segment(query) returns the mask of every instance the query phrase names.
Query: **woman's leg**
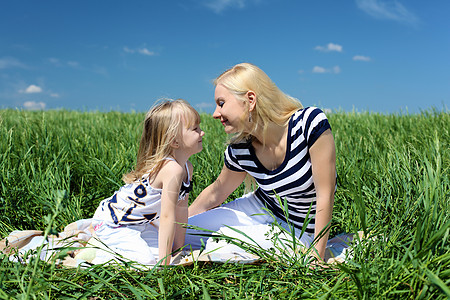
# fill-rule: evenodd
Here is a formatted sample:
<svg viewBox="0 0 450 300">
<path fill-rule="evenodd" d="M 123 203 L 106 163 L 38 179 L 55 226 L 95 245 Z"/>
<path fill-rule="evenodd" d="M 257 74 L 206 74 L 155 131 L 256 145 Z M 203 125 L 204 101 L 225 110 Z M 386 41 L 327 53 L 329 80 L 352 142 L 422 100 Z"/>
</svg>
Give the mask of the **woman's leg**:
<svg viewBox="0 0 450 300">
<path fill-rule="evenodd" d="M 204 229 L 215 231 L 224 226 L 247 226 L 265 224 L 273 222 L 273 218 L 263 209 L 264 205 L 254 196 L 254 192 L 243 196 L 231 202 L 225 204 L 217 208 L 212 209 L 203 213 L 190 217 L 188 221 L 189 225 L 198 227 Z M 211 232 L 199 230 L 189 229 L 188 228 L 185 243 L 195 249 L 200 249 L 202 242 L 206 243 L 207 237 L 203 237 L 200 235 L 210 235 Z"/>
</svg>

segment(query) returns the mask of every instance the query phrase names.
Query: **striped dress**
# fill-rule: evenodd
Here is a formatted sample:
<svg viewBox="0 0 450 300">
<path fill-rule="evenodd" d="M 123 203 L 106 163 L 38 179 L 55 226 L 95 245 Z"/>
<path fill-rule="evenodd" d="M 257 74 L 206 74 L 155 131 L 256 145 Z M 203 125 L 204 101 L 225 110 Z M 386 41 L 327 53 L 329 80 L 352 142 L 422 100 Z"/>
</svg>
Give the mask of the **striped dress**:
<svg viewBox="0 0 450 300">
<path fill-rule="evenodd" d="M 123 225 L 136 225 L 148 223 L 152 223 L 157 226 L 159 225 L 159 218 L 161 210 L 161 199 L 162 189 L 153 188 L 149 183 L 147 174 L 140 180 L 123 186 L 109 198 L 102 200 L 94 215 L 94 220 L 102 221 L 110 226 L 115 227 Z M 192 181 L 182 183 L 179 195 L 179 200 L 181 200 L 192 190 Z M 190 178 L 189 170 L 187 162 L 185 166 L 187 173 L 187 177 Z M 174 160 L 171 158 L 165 158 L 168 160 Z"/>
<path fill-rule="evenodd" d="M 316 193 L 312 175 L 312 167 L 310 158 L 309 149 L 324 131 L 331 128 L 327 118 L 320 109 L 313 107 L 308 107 L 295 112 L 289 121 L 287 143 L 285 159 L 279 167 L 274 170 L 267 170 L 256 157 L 254 149 L 250 142 L 229 145 L 226 150 L 224 160 L 225 164 L 230 170 L 247 173 L 254 177 L 258 185 L 255 195 L 259 198 L 276 217 L 286 221 L 285 214 L 281 206 L 286 201 L 290 223 L 300 230 L 306 222 L 306 233 L 314 233 L 314 229 L 316 206 Z M 280 198 L 284 202 L 280 206 Z"/>
</svg>

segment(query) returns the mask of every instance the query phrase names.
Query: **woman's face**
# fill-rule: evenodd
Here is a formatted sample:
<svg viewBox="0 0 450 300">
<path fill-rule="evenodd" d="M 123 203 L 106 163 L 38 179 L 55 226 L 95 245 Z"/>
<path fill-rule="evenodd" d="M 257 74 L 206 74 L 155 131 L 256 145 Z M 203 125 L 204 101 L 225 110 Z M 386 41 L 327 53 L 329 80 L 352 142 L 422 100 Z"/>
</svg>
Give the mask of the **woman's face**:
<svg viewBox="0 0 450 300">
<path fill-rule="evenodd" d="M 220 120 L 224 127 L 225 132 L 228 134 L 237 132 L 238 130 L 242 130 L 245 123 L 244 121 L 246 118 L 248 110 L 244 102 L 239 100 L 226 88 L 222 85 L 218 84 L 215 89 L 215 97 L 216 107 L 214 112 L 213 117 Z"/>
</svg>

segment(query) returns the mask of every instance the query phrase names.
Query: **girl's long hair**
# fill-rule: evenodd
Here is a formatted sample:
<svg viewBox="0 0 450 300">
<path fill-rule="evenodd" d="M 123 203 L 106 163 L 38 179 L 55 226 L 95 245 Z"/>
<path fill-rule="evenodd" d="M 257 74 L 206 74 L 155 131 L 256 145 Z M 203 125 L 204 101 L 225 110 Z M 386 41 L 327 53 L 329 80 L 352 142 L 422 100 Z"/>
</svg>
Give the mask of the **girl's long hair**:
<svg viewBox="0 0 450 300">
<path fill-rule="evenodd" d="M 224 72 L 214 80 L 214 86 L 221 84 L 231 92 L 239 100 L 244 102 L 247 106 L 249 105 L 245 97 L 246 93 L 251 90 L 256 94 L 256 104 L 254 110 L 251 112 L 251 130 L 245 132 L 241 130 L 232 137 L 230 143 L 237 143 L 252 138 L 252 134 L 258 129 L 262 129 L 263 136 L 264 140 L 267 132 L 268 124 L 273 123 L 277 124 L 281 126 L 287 124 L 292 114 L 303 107 L 300 101 L 282 92 L 268 76 L 261 69 L 254 65 L 249 63 L 240 63 L 229 69 Z M 265 140 L 262 141 L 264 145 Z"/>
<path fill-rule="evenodd" d="M 200 123 L 200 118 L 199 114 L 189 103 L 182 99 L 172 100 L 168 99 L 158 103 L 147 112 L 143 126 L 143 130 L 138 150 L 136 166 L 134 170 L 124 175 L 122 180 L 126 183 L 131 183 L 141 179 L 146 173 L 151 180 L 156 175 L 162 167 L 166 158 L 172 154 L 172 144 L 182 131 L 182 124 L 187 128 Z"/>
</svg>

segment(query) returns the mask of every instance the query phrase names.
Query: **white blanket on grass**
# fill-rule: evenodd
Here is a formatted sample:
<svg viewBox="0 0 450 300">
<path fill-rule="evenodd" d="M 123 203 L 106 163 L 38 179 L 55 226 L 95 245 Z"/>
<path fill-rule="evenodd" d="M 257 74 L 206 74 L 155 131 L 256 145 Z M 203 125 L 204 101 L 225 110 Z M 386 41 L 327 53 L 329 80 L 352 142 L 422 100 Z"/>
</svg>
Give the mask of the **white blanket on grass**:
<svg viewBox="0 0 450 300">
<path fill-rule="evenodd" d="M 96 237 L 91 224 L 92 219 L 84 219 L 72 223 L 65 227 L 63 232 L 45 237 L 43 231 L 32 230 L 14 231 L 10 233 L 8 237 L 0 241 L 0 252 L 9 255 L 10 260 L 26 263 L 30 257 L 39 254 L 39 259 L 50 262 L 54 260 L 59 264 L 70 267 L 85 266 L 90 266 L 96 257 L 109 255 L 112 261 L 120 262 L 124 260 L 117 256 Z M 173 258 L 172 265 L 187 265 L 197 261 L 247 263 L 253 263 L 269 257 L 281 259 L 285 255 L 292 257 L 309 250 L 296 241 L 295 246 L 292 241 L 292 237 L 269 225 L 222 227 L 215 236 L 208 238 L 205 249 L 201 252 L 197 250 L 190 252 L 184 251 Z M 325 258 L 326 263 L 343 262 L 351 255 L 350 246 L 355 235 L 349 234 L 335 237 L 328 241 Z M 256 244 L 255 240 L 264 242 Z M 362 238 L 362 233 L 357 234 Z"/>
</svg>

